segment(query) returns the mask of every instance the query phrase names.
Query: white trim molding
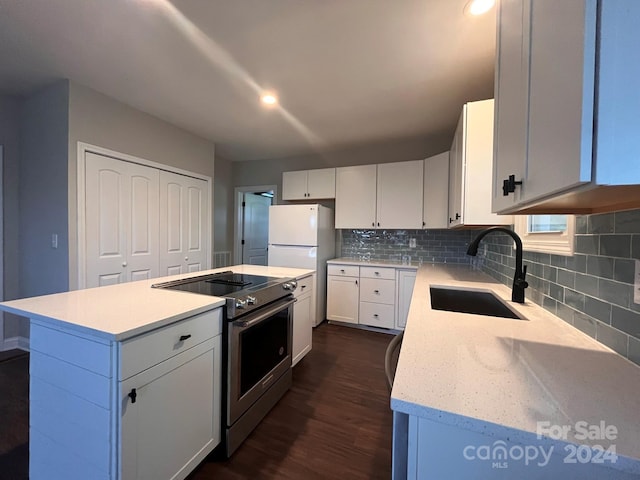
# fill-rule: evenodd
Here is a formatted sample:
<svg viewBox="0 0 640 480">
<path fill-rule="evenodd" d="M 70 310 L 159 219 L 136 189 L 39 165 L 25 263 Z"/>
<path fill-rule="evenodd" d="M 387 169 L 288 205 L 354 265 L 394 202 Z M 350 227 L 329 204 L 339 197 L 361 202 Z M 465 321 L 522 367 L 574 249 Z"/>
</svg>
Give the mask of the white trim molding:
<svg viewBox="0 0 640 480">
<path fill-rule="evenodd" d="M 562 232 L 534 232 L 530 233 L 528 230 L 528 215 L 514 215 L 514 228 L 516 232 L 522 240 L 523 246 L 523 250 L 569 256 L 573 255 L 574 251 L 575 216 L 571 215 L 567 215 L 567 229 Z"/>
</svg>

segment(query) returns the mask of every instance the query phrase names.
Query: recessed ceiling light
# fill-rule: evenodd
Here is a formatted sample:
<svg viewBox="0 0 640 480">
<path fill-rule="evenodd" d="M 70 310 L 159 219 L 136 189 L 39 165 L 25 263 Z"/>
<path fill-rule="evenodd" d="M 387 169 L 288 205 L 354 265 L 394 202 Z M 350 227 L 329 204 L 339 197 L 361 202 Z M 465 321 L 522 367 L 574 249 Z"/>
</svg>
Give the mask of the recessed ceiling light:
<svg viewBox="0 0 640 480">
<path fill-rule="evenodd" d="M 481 15 L 489 11 L 495 4 L 495 0 L 472 0 L 467 3 L 464 9 L 465 14 L 476 16 Z"/>
<path fill-rule="evenodd" d="M 272 106 L 278 103 L 278 99 L 274 93 L 264 93 L 261 97 L 261 101 L 264 105 L 271 106 Z"/>
</svg>

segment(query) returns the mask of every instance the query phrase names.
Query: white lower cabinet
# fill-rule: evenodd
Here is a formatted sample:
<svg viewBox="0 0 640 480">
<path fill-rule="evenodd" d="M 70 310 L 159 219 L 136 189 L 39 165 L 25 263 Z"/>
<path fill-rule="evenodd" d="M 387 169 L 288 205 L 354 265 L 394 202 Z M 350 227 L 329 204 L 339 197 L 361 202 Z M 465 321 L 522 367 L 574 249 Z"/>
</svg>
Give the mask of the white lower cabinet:
<svg viewBox="0 0 640 480">
<path fill-rule="evenodd" d="M 292 347 L 293 353 L 292 366 L 295 366 L 312 348 L 312 333 L 315 322 L 315 317 L 316 309 L 315 304 L 316 298 L 314 286 L 315 284 L 315 274 L 297 280 L 298 286 L 294 292 L 294 296 L 297 300 L 293 308 L 293 332 Z"/>
<path fill-rule="evenodd" d="M 397 302 L 396 325 L 395 324 L 396 329 L 403 329 L 405 328 L 416 278 L 417 272 L 415 269 L 409 270 L 398 269 L 396 273 Z"/>
<path fill-rule="evenodd" d="M 413 268 L 387 267 L 375 267 L 365 263 L 361 265 L 329 263 L 328 268 L 327 319 L 339 322 L 389 329 L 401 330 L 405 327 L 417 271 Z"/>
<path fill-rule="evenodd" d="M 61 480 L 71 478 L 89 478 L 99 480 L 161 479 L 182 480 L 220 443 L 221 399 L 221 352 L 222 310 L 218 308 L 185 319 L 124 341 L 114 341 L 93 336 L 44 320 L 31 320 L 30 411 L 30 479 L 35 480 Z"/>
<path fill-rule="evenodd" d="M 360 292 L 360 306 L 359 323 L 363 325 L 393 329 L 395 326 L 395 305 L 396 293 L 395 268 L 360 267 L 360 274 L 361 285 Z"/>
<path fill-rule="evenodd" d="M 359 267 L 350 265 L 329 265 L 327 279 L 327 319 L 340 322 L 358 324 L 359 297 Z"/>
</svg>

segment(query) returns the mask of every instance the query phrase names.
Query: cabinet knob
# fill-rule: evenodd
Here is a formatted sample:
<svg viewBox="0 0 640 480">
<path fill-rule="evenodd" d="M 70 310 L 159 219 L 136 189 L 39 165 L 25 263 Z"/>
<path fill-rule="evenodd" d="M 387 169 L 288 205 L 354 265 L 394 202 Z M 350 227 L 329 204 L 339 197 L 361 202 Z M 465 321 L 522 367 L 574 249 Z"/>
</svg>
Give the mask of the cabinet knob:
<svg viewBox="0 0 640 480">
<path fill-rule="evenodd" d="M 379 290 L 374 290 L 374 292 L 375 294 L 379 294 Z"/>
<path fill-rule="evenodd" d="M 380 225 L 379 221 L 377 224 L 378 228 Z"/>
<path fill-rule="evenodd" d="M 375 227 L 375 222 L 372 222 L 372 227 Z"/>
<path fill-rule="evenodd" d="M 136 389 L 134 387 L 127 396 L 131 399 L 131 403 L 133 404 L 136 403 L 137 395 Z"/>
<path fill-rule="evenodd" d="M 515 175 L 509 175 L 509 177 L 508 178 L 503 180 L 503 196 L 508 196 L 509 194 L 510 193 L 515 192 L 515 189 L 517 185 L 522 185 L 522 181 L 516 181 L 515 179 Z"/>
<path fill-rule="evenodd" d="M 373 316 L 374 318 L 378 318 L 380 316 L 378 314 L 374 314 Z"/>
</svg>

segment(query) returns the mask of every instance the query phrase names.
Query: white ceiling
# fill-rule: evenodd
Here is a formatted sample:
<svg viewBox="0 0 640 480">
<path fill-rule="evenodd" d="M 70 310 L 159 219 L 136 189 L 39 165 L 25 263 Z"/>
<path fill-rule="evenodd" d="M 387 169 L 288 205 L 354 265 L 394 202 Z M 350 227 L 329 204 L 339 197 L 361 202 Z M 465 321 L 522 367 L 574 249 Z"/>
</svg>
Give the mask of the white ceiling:
<svg viewBox="0 0 640 480">
<path fill-rule="evenodd" d="M 24 95 L 56 79 L 68 78 L 216 142 L 217 152 L 233 160 L 272 158 L 366 143 L 452 133 L 463 102 L 492 97 L 495 39 L 495 11 L 479 18 L 462 15 L 466 0 L 172 0 L 0 0 L 0 93 Z M 258 102 L 258 92 L 268 87 L 278 92 L 282 108 L 266 110 Z"/>
</svg>

